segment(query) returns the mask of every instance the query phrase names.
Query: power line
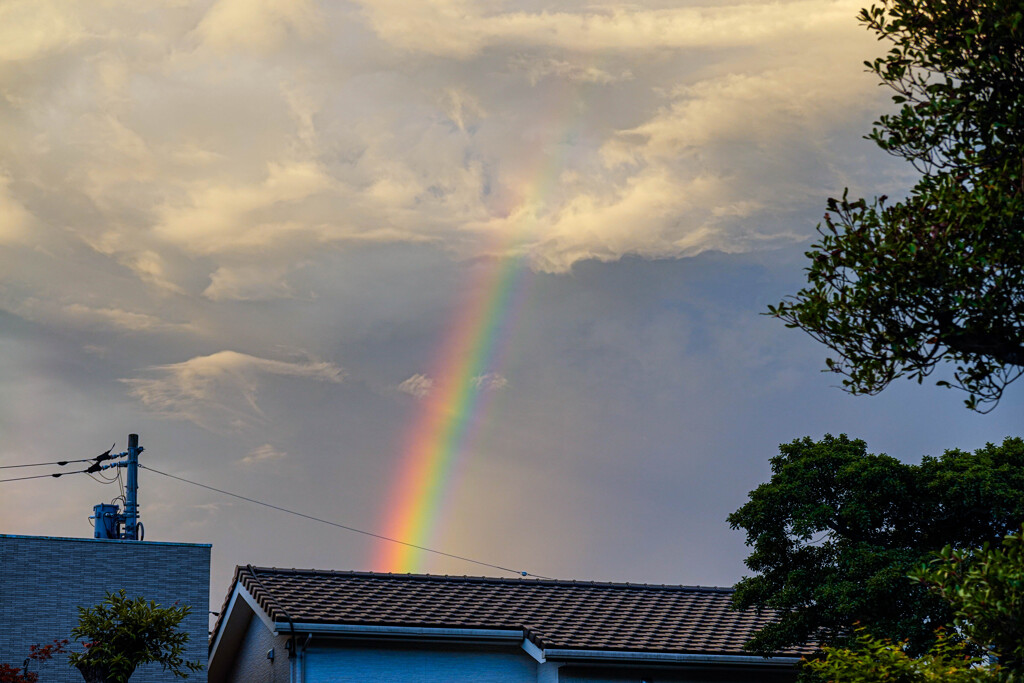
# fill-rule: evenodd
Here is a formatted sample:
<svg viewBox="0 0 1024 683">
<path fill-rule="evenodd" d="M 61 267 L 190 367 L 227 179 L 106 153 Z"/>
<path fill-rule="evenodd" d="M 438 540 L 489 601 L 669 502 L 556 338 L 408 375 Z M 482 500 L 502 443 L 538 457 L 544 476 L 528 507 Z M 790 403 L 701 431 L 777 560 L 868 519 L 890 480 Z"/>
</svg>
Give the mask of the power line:
<svg viewBox="0 0 1024 683">
<path fill-rule="evenodd" d="M 91 462 L 94 459 L 90 458 L 88 459 L 84 459 L 70 460 L 36 463 L 0 466 L 0 469 L 10 469 L 17 468 L 34 467 L 50 465 L 55 465 L 64 466 L 71 463 Z"/>
<path fill-rule="evenodd" d="M 98 474 L 99 473 L 94 474 L 87 471 L 88 476 L 92 479 L 98 483 L 105 484 L 112 484 L 117 482 L 116 477 L 109 479 L 103 476 Z"/>
<path fill-rule="evenodd" d="M 65 475 L 87 473 L 87 470 L 80 470 L 82 471 L 65 472 L 61 472 L 13 478 L 4 479 L 0 479 L 0 483 L 19 481 L 42 478 L 58 478 Z"/>
<path fill-rule="evenodd" d="M 139 467 L 144 468 L 158 474 L 232 497 L 314 521 L 322 523 L 349 531 L 446 557 L 526 577 L 551 580 L 551 578 L 473 559 L 463 556 L 453 554 L 411 543 L 309 515 L 248 497 L 157 470 L 151 467 L 140 463 Z"/>
<path fill-rule="evenodd" d="M 120 497 L 124 503 L 126 502 L 125 497 L 125 492 L 124 485 L 122 479 L 121 468 L 116 468 L 117 476 L 117 481 L 119 486 L 120 492 Z"/>
</svg>

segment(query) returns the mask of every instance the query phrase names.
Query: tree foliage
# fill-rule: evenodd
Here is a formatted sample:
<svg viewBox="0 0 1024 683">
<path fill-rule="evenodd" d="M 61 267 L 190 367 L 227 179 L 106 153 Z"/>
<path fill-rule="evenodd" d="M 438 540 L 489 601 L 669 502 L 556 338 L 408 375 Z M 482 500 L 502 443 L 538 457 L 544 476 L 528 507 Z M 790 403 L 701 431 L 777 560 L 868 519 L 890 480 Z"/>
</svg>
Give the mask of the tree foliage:
<svg viewBox="0 0 1024 683">
<path fill-rule="evenodd" d="M 31 645 L 28 656 L 21 667 L 17 667 L 4 663 L 0 663 L 0 683 L 37 683 L 40 674 L 27 670 L 32 662 L 40 663 L 50 660 L 54 655 L 67 652 L 66 647 L 69 643 L 68 639 L 61 640 L 55 639 L 52 643 L 45 645 Z"/>
<path fill-rule="evenodd" d="M 918 657 L 910 657 L 903 646 L 888 639 L 870 636 L 862 629 L 858 629 L 856 637 L 850 648 L 825 647 L 823 658 L 807 661 L 804 666 L 823 680 L 838 683 L 995 683 L 998 669 L 986 666 L 982 658 L 971 655 L 963 642 L 951 638 L 941 629 L 936 640 L 927 652 Z"/>
<path fill-rule="evenodd" d="M 830 199 L 819 239 L 808 252 L 807 287 L 768 311 L 828 346 L 836 354 L 825 361 L 829 369 L 845 376 L 843 386 L 852 393 L 876 394 L 899 376 L 922 381 L 943 363 L 953 366 L 948 378 L 938 383 L 966 390 L 970 408 L 993 407 L 1007 385 L 1024 372 L 1024 4 L 1019 0 L 886 0 L 861 11 L 860 21 L 891 48 L 885 55 L 865 64 L 893 92 L 899 112 L 881 117 L 868 137 L 884 150 L 913 164 L 922 177 L 904 200 L 890 203 L 885 196 L 872 200 Z"/>
<path fill-rule="evenodd" d="M 763 654 L 813 641 L 840 645 L 852 636 L 854 623 L 861 622 L 869 635 L 907 641 L 910 654 L 921 654 L 934 640 L 935 629 L 951 622 L 955 616 L 947 602 L 923 584 L 906 581 L 907 573 L 929 559 L 931 553 L 949 544 L 954 548 L 969 548 L 997 541 L 1024 522 L 1024 441 L 1015 438 L 971 452 L 951 450 L 938 457 L 926 457 L 918 464 L 906 464 L 890 456 L 868 453 L 864 441 L 827 435 L 819 442 L 807 438 L 780 445 L 779 454 L 771 459 L 772 479 L 750 493 L 748 502 L 727 518 L 733 529 L 744 529 L 751 552 L 745 563 L 754 574 L 739 581 L 733 603 L 739 608 L 767 608 L 781 611 L 780 620 L 762 629 L 747 646 Z"/>
<path fill-rule="evenodd" d="M 141 597 L 127 598 L 124 588 L 117 593 L 108 593 L 104 601 L 94 607 L 79 607 L 79 623 L 72 631 L 72 637 L 82 641 L 84 651 L 71 653 L 69 657 L 70 664 L 79 670 L 87 683 L 126 683 L 139 665 L 157 663 L 177 677 L 188 678 L 188 671 L 200 671 L 204 666 L 199 662 L 187 662 L 183 656 L 190 635 L 178 629 L 179 625 L 190 612 L 190 606 L 162 607 Z"/>
<path fill-rule="evenodd" d="M 954 608 L 953 626 L 967 639 L 994 656 L 1005 670 L 1014 672 L 1024 681 L 1024 528 L 1015 534 L 1007 536 L 998 547 L 984 546 L 980 549 L 964 550 L 946 546 L 930 564 L 913 573 L 912 577 L 929 586 Z"/>
<path fill-rule="evenodd" d="M 914 571 L 910 578 L 927 585 L 947 602 L 955 616 L 953 638 L 940 628 L 933 646 L 920 657 L 910 657 L 904 644 L 871 636 L 861 627 L 850 649 L 825 647 L 823 658 L 807 662 L 806 667 L 825 680 L 849 683 L 874 683 L 880 681 L 895 683 L 929 683 L 936 681 L 955 683 L 1018 683 L 1024 679 L 1024 534 L 1024 530 L 1004 538 L 1001 548 L 984 547 L 977 550 L 959 550 L 947 545 L 929 564 Z"/>
</svg>

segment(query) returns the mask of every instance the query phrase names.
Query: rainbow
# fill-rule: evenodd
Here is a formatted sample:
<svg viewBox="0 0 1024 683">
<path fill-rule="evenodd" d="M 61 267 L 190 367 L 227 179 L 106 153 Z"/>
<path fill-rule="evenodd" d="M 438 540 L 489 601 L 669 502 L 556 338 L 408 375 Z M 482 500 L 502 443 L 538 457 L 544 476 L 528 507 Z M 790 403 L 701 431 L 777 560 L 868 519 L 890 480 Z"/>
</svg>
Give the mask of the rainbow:
<svg viewBox="0 0 1024 683">
<path fill-rule="evenodd" d="M 434 383 L 428 395 L 421 400 L 421 409 L 405 436 L 399 476 L 385 502 L 383 535 L 416 546 L 431 546 L 467 447 L 488 406 L 487 389 L 479 379 L 501 370 L 508 343 L 528 290 L 532 272 L 526 255 L 504 256 L 521 251 L 521 246 L 546 203 L 547 193 L 558 184 L 558 175 L 564 164 L 557 151 L 566 149 L 564 141 L 577 111 L 576 93 L 562 90 L 550 101 L 544 118 L 562 122 L 554 129 L 556 153 L 539 145 L 528 152 L 534 163 L 528 163 L 517 208 L 510 212 L 504 236 L 497 236 L 488 251 L 497 257 L 479 260 L 472 268 L 476 270 L 436 355 L 430 375 Z M 376 547 L 375 569 L 394 572 L 418 572 L 423 570 L 424 550 L 383 540 Z"/>
<path fill-rule="evenodd" d="M 499 338 L 515 302 L 517 289 L 528 271 L 517 257 L 477 266 L 483 271 L 478 274 L 442 348 L 431 376 L 435 383 L 423 401 L 423 408 L 406 438 L 400 477 L 393 491 L 384 524 L 386 536 L 422 546 L 431 543 L 440 512 L 460 458 L 477 419 L 480 415 L 486 388 L 478 379 L 493 371 Z M 413 547 L 385 542 L 378 546 L 378 558 L 373 565 L 394 572 L 419 572 L 423 551 Z"/>
</svg>

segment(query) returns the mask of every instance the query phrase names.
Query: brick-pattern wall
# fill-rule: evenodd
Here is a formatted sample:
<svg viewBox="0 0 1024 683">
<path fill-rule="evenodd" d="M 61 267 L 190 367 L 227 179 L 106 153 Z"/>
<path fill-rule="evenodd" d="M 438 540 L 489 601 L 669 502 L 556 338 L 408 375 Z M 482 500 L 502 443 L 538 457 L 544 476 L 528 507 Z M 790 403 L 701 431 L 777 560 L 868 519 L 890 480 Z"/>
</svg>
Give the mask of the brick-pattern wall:
<svg viewBox="0 0 1024 683">
<path fill-rule="evenodd" d="M 142 596 L 166 607 L 176 602 L 192 606 L 192 611 L 182 626 L 190 635 L 186 660 L 207 663 L 210 545 L 0 535 L 0 661 L 20 666 L 31 645 L 69 637 L 71 628 L 77 623 L 77 607 L 95 605 L 102 601 L 106 592 L 124 588 L 130 597 Z M 66 658 L 59 656 L 50 662 L 30 669 L 41 673 L 41 681 L 60 683 L 79 683 L 83 680 L 79 672 L 68 665 Z M 130 683 L 160 683 L 178 680 L 157 665 L 137 669 Z M 206 682 L 205 671 L 189 676 L 188 681 Z"/>
</svg>

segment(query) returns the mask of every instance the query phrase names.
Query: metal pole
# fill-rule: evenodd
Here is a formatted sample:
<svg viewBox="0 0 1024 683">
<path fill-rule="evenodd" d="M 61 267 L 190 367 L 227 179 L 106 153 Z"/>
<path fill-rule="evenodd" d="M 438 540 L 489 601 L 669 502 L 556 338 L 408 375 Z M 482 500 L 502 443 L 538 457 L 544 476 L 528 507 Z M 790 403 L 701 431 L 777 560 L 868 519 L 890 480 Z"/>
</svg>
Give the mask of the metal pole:
<svg viewBox="0 0 1024 683">
<path fill-rule="evenodd" d="M 138 481 L 138 456 L 142 449 L 138 446 L 139 438 L 138 434 L 129 434 L 128 441 L 127 485 L 126 490 L 124 539 L 129 540 L 138 540 L 138 505 L 137 501 Z"/>
</svg>

